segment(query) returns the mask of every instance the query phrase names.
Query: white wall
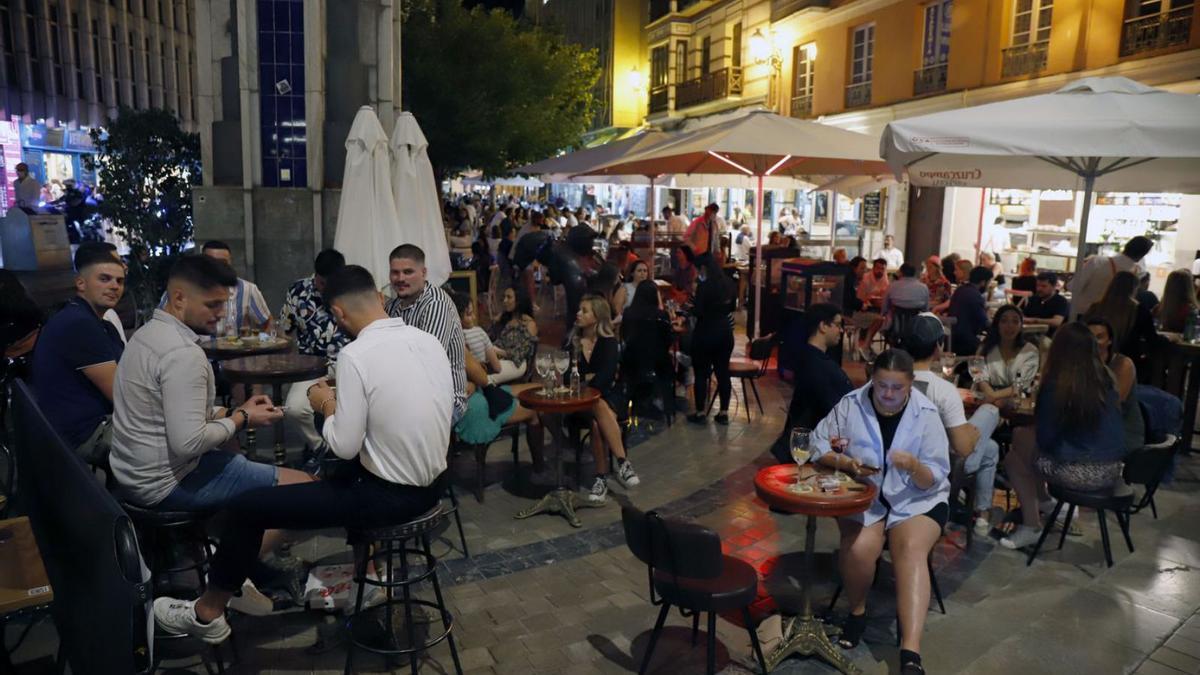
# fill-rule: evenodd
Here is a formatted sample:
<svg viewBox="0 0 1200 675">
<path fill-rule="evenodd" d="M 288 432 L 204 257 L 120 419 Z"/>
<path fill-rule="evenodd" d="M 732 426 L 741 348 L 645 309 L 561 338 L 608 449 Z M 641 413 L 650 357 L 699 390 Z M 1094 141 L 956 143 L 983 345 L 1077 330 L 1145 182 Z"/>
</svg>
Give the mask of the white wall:
<svg viewBox="0 0 1200 675">
<path fill-rule="evenodd" d="M 976 253 L 975 248 L 978 238 L 983 188 L 947 188 L 945 194 L 940 253 L 944 255 L 954 252 L 966 259 L 975 260 Z"/>
</svg>

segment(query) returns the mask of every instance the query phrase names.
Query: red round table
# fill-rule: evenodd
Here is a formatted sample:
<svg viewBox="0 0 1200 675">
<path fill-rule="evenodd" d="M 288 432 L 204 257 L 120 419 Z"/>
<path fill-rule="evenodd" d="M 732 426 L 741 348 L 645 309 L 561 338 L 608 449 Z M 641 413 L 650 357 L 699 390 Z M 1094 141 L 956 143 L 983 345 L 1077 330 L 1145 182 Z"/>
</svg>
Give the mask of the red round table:
<svg viewBox="0 0 1200 675">
<path fill-rule="evenodd" d="M 869 482 L 843 483 L 836 492 L 829 493 L 821 492 L 815 485 L 817 476 L 831 474 L 831 470 L 806 463 L 802 470 L 793 464 L 764 467 L 755 477 L 755 491 L 759 498 L 777 510 L 806 516 L 806 530 L 804 564 L 802 584 L 802 614 L 785 622 L 782 640 L 766 657 L 768 670 L 773 670 L 786 658 L 795 652 L 803 656 L 818 655 L 846 675 L 856 675 L 860 672 L 827 637 L 824 624 L 812 614 L 810 592 L 817 518 L 850 516 L 867 510 L 876 498 L 878 491 L 875 485 Z M 792 489 L 797 483 L 798 474 L 801 481 L 812 486 L 812 492 L 798 493 Z"/>
<path fill-rule="evenodd" d="M 574 527 L 581 527 L 581 522 L 575 512 L 579 507 L 597 508 L 604 504 L 594 504 L 586 500 L 581 501 L 577 499 L 575 492 L 564 487 L 562 483 L 562 466 L 565 441 L 562 437 L 562 423 L 549 425 L 556 451 L 555 469 L 556 473 L 555 488 L 541 498 L 537 504 L 516 514 L 515 518 L 524 519 L 540 513 L 560 514 Z M 517 397 L 522 405 L 544 416 L 560 416 L 566 414 L 590 411 L 594 405 L 601 397 L 600 391 L 591 387 L 585 387 L 579 396 L 568 396 L 560 398 L 546 396 L 542 388 L 528 389 L 518 392 Z"/>
</svg>

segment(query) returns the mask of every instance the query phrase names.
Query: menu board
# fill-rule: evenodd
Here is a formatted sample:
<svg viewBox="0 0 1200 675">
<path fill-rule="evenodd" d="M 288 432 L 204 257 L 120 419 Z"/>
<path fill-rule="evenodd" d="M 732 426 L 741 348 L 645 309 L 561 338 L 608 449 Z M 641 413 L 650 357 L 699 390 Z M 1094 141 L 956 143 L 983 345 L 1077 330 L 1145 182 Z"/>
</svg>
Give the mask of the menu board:
<svg viewBox="0 0 1200 675">
<path fill-rule="evenodd" d="M 863 196 L 862 207 L 862 224 L 864 228 L 875 229 L 879 229 L 883 227 L 881 210 L 882 206 L 882 191 L 876 191 Z"/>
</svg>

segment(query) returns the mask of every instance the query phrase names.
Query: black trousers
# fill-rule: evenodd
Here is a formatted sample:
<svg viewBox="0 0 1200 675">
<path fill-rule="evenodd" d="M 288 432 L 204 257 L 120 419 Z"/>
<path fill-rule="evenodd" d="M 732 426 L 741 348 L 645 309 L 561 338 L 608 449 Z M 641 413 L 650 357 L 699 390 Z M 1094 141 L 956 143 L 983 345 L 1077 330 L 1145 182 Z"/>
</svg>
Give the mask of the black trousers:
<svg viewBox="0 0 1200 675">
<path fill-rule="evenodd" d="M 694 388 L 696 412 L 702 414 L 706 411 L 708 403 L 708 386 L 710 377 L 715 371 L 717 382 L 717 391 L 720 401 L 720 411 L 728 411 L 731 394 L 731 382 L 729 365 L 734 345 L 734 335 L 728 324 L 717 326 L 698 325 L 693 333 L 691 355 L 695 379 Z"/>
<path fill-rule="evenodd" d="M 419 487 L 396 484 L 377 477 L 364 469 L 358 461 L 353 462 L 329 479 L 300 484 L 261 488 L 244 493 L 227 506 L 227 518 L 210 572 L 210 583 L 217 588 L 231 593 L 239 590 L 257 559 L 265 529 L 303 530 L 336 527 L 371 528 L 399 524 L 423 514 L 438 502 L 443 478 L 436 479 L 432 486 Z"/>
</svg>

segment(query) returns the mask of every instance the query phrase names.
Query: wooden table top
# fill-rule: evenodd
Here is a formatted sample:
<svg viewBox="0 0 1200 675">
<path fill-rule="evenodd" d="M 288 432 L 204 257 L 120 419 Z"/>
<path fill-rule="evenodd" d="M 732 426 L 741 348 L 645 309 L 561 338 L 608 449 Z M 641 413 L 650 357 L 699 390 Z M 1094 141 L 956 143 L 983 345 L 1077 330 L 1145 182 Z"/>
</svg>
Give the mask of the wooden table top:
<svg viewBox="0 0 1200 675">
<path fill-rule="evenodd" d="M 260 341 L 256 336 L 247 338 L 239 338 L 236 343 L 229 341 L 224 338 L 214 338 L 206 340 L 200 342 L 200 346 L 210 358 L 221 359 L 228 359 L 287 351 L 292 343 L 290 339 L 280 337 L 266 341 Z"/>
<path fill-rule="evenodd" d="M 856 481 L 845 483 L 835 492 L 822 492 L 814 485 L 817 475 L 833 475 L 833 470 L 805 463 L 801 479 L 812 484 L 813 491 L 799 494 L 791 489 L 796 485 L 799 468 L 794 464 L 782 464 L 763 468 L 757 474 L 754 481 L 756 494 L 769 505 L 777 509 L 791 513 L 816 516 L 839 517 L 860 513 L 868 509 L 879 491 L 873 483 Z"/>
<path fill-rule="evenodd" d="M 545 396 L 542 388 L 521 390 L 517 395 L 521 404 L 527 408 L 543 413 L 560 414 L 588 411 L 601 397 L 600 391 L 590 386 L 585 388 L 579 397 L 553 398 Z"/>
<path fill-rule="evenodd" d="M 280 384 L 322 378 L 328 373 L 327 360 L 323 357 L 290 353 L 275 353 L 237 358 L 224 361 L 221 366 L 222 372 L 232 381 L 238 383 L 263 384 Z"/>
</svg>

